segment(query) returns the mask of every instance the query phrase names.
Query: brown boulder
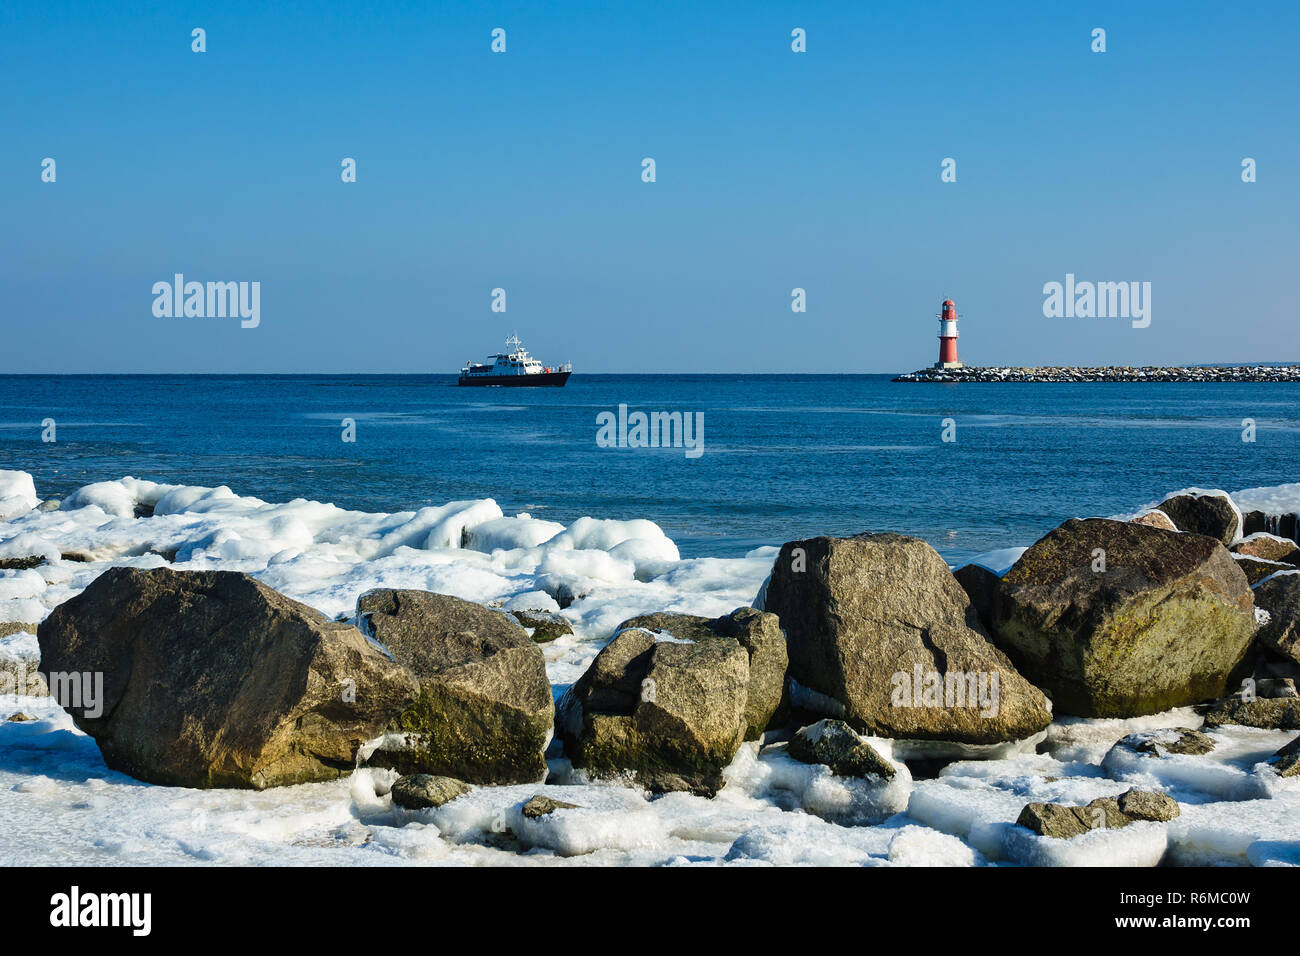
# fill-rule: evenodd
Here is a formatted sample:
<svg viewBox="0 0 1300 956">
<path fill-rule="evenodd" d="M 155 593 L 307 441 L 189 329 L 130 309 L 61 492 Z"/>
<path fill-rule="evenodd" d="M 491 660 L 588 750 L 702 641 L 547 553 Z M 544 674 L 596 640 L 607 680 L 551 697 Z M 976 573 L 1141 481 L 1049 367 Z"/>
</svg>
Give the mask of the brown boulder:
<svg viewBox="0 0 1300 956">
<path fill-rule="evenodd" d="M 1231 549 L 1233 553 L 1268 561 L 1278 562 L 1295 566 L 1300 565 L 1300 546 L 1290 539 L 1268 534 L 1257 534 L 1234 544 Z"/>
<path fill-rule="evenodd" d="M 147 782 L 188 787 L 267 787 L 335 778 L 352 770 L 360 745 L 380 734 L 389 718 L 415 695 L 415 681 L 349 625 L 335 622 L 243 574 L 223 571 L 179 572 L 164 568 L 146 570 L 118 567 L 105 572 L 80 594 L 56 608 L 38 630 L 43 668 L 48 674 L 91 675 L 80 703 L 60 698 L 79 728 L 97 740 L 107 765 Z"/>
<path fill-rule="evenodd" d="M 711 797 L 723 784 L 722 773 L 745 738 L 751 661 L 748 652 L 738 641 L 710 636 L 695 640 L 676 638 L 667 640 L 639 627 L 623 630 L 600 652 L 587 671 L 565 693 L 557 706 L 557 729 L 575 766 L 596 777 L 632 777 L 637 784 L 655 792 L 686 790 Z"/>
<path fill-rule="evenodd" d="M 1222 697 L 1234 669 L 1245 657 L 1256 628 L 1252 595 L 1243 572 L 1220 542 L 1207 537 L 1104 519 L 1070 520 L 1034 544 L 1003 578 L 993 637 L 1028 678 L 1049 691 L 1059 712 L 1090 717 L 1129 717 L 1159 712 Z"/>
<path fill-rule="evenodd" d="M 859 732 L 894 738 L 985 744 L 1025 739 L 1043 730 L 1052 720 L 1048 701 L 989 640 L 967 595 L 936 551 L 920 539 L 892 534 L 865 534 L 850 538 L 822 537 L 786 543 L 777 558 L 763 597 L 764 608 L 777 614 L 787 638 L 791 677 L 801 688 L 794 702 L 823 716 L 841 718 Z"/>
<path fill-rule="evenodd" d="M 511 615 L 451 596 L 416 590 L 379 589 L 365 593 L 358 599 L 358 617 L 372 637 L 420 682 L 415 700 L 394 719 L 390 729 L 406 735 L 404 746 L 383 745 L 370 756 L 369 765 L 390 766 L 405 774 L 421 773 L 450 777 L 476 784 L 528 783 L 543 780 L 548 769 L 543 755 L 553 726 L 554 705 L 543 653 Z"/>
<path fill-rule="evenodd" d="M 1254 590 L 1255 603 L 1269 614 L 1269 620 L 1260 627 L 1257 637 L 1258 646 L 1300 665 L 1300 574 L 1281 574 L 1261 584 Z"/>
<path fill-rule="evenodd" d="M 1230 545 L 1242 531 L 1239 512 L 1229 497 L 1219 493 L 1203 494 L 1180 494 L 1167 499 L 1157 508 L 1171 519 L 1179 531 L 1210 536 L 1226 546 Z"/>
<path fill-rule="evenodd" d="M 635 617 L 620 624 L 615 633 L 631 628 L 638 628 L 696 642 L 717 639 L 735 640 L 744 648 L 749 658 L 749 670 L 745 714 L 745 740 L 758 739 L 767 728 L 782 724 L 788 714 L 789 706 L 787 680 L 788 659 L 785 639 L 777 616 L 748 607 L 742 607 L 726 615 L 712 619 L 691 615 L 663 612 Z"/>
</svg>

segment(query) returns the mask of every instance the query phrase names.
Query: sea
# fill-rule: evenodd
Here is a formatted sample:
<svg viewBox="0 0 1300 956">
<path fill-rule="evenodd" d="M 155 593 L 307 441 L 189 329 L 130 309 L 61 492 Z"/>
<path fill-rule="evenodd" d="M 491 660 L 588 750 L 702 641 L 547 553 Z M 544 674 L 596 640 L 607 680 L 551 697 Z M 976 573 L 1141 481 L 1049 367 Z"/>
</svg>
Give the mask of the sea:
<svg viewBox="0 0 1300 956">
<path fill-rule="evenodd" d="M 887 375 L 574 375 L 563 389 L 459 388 L 451 376 L 414 375 L 358 376 L 0 376 L 0 468 L 31 472 L 42 498 L 61 498 L 84 484 L 128 476 L 175 484 L 220 486 L 276 503 L 301 497 L 370 512 L 397 512 L 456 500 L 493 498 L 508 515 L 522 512 L 567 524 L 581 516 L 652 519 L 676 542 L 683 557 L 738 557 L 757 547 L 820 534 L 895 531 L 924 537 L 952 564 L 984 551 L 1029 544 L 1068 518 L 1127 513 L 1188 485 L 1229 491 L 1300 480 L 1296 454 L 1300 417 L 1300 384 L 1239 383 L 945 384 L 893 383 Z M 703 424 L 701 449 L 627 447 L 598 440 L 602 413 L 620 414 L 680 412 Z"/>
</svg>

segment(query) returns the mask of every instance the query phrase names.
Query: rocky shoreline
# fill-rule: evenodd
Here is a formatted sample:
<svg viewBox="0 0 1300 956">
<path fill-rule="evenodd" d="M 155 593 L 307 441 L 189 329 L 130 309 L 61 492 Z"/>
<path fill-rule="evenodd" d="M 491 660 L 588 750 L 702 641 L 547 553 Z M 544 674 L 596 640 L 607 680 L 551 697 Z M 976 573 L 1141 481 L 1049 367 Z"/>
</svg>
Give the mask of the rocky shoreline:
<svg viewBox="0 0 1300 956">
<path fill-rule="evenodd" d="M 653 807 L 686 798 L 723 809 L 746 777 L 783 807 L 801 807 L 842 829 L 917 819 L 941 832 L 886 834 L 889 859 L 915 854 L 915 840 L 963 860 L 1044 863 L 1169 863 L 1175 833 L 1184 858 L 1204 815 L 1205 793 L 1287 809 L 1300 789 L 1300 546 L 1267 514 L 1241 511 L 1225 493 L 1181 492 L 1130 519 L 1070 519 L 1031 546 L 1005 571 L 972 564 L 954 570 L 920 538 L 887 533 L 791 540 L 779 550 L 753 603 L 714 618 L 666 610 L 623 619 L 574 682 L 561 686 L 548 679 L 546 648 L 573 637 L 556 605 L 568 583 L 547 579 L 507 608 L 414 588 L 373 587 L 333 619 L 240 571 L 113 566 L 54 608 L 36 629 L 39 655 L 16 664 L 43 677 L 27 684 L 30 700 L 49 694 L 116 772 L 163 787 L 267 791 L 352 778 L 351 794 L 369 824 L 487 827 L 472 839 L 521 852 L 539 847 L 564 855 L 595 852 L 655 823 Z M 1070 779 L 1096 781 L 1085 790 L 1062 788 L 1056 774 L 998 797 L 1002 823 L 963 827 L 943 788 L 926 785 L 942 768 L 1014 765 L 1034 779 L 1031 761 L 1090 723 L 1116 728 L 1086 765 L 1048 760 Z M 0 579 L 28 580 L 63 560 L 34 554 L 3 559 Z M 725 859 L 770 858 L 769 838 L 744 832 Z M 1292 859 L 1267 827 L 1251 836 L 1261 860 Z M 1255 756 L 1243 767 L 1230 763 L 1242 747 Z M 95 684 L 69 682 L 68 675 L 93 675 Z M 37 719 L 15 712 L 10 727 Z"/>
<path fill-rule="evenodd" d="M 892 378 L 894 382 L 1206 382 L 1250 382 L 1269 383 L 1300 382 L 1300 365 L 1284 366 L 1162 367 L 1000 367 L 926 368 Z"/>
</svg>

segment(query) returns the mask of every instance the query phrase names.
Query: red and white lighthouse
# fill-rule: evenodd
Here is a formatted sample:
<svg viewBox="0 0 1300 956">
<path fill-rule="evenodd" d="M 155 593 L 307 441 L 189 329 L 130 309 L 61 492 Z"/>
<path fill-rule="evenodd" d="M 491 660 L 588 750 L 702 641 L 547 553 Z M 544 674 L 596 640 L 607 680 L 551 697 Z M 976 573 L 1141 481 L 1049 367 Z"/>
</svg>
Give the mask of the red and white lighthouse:
<svg viewBox="0 0 1300 956">
<path fill-rule="evenodd" d="M 958 316 L 956 312 L 954 302 L 950 299 L 945 299 L 942 304 L 941 312 L 937 316 L 939 320 L 939 357 L 934 367 L 941 369 L 960 368 L 963 364 L 958 360 L 957 341 L 958 336 L 957 325 Z"/>
</svg>

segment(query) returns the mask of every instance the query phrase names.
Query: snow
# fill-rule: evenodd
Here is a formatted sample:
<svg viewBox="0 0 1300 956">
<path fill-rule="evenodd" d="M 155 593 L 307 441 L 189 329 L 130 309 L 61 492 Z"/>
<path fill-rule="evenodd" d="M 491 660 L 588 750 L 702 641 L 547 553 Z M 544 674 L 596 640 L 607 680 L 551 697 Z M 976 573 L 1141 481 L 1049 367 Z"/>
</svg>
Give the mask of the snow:
<svg viewBox="0 0 1300 956">
<path fill-rule="evenodd" d="M 1284 862 L 1295 866 L 1300 861 L 1300 793 L 1289 793 L 1269 799 L 1184 806 L 1182 814 L 1168 824 L 1171 862 L 1181 865 L 1273 865 Z"/>
<path fill-rule="evenodd" d="M 887 856 L 892 864 L 903 866 L 973 866 L 983 862 L 982 856 L 961 841 L 951 836 L 920 826 L 907 826 L 898 831 L 890 843 Z"/>
<path fill-rule="evenodd" d="M 976 555 L 964 564 L 975 564 L 990 571 L 999 577 L 1003 577 L 1028 549 L 1027 547 L 1009 547 L 986 552 Z"/>
<path fill-rule="evenodd" d="M 0 521 L 20 516 L 36 508 L 39 503 L 35 490 L 34 482 L 30 474 L 20 471 L 0 470 Z"/>
<path fill-rule="evenodd" d="M 879 823 L 906 809 L 913 778 L 905 764 L 890 760 L 896 774 L 888 780 L 878 777 L 859 778 L 835 776 L 827 766 L 804 763 L 789 757 L 785 744 L 777 744 L 760 751 L 756 742 L 743 744 L 726 773 L 729 783 L 755 796 L 769 799 L 786 808 L 799 808 L 831 822 L 847 825 L 869 825 Z M 884 748 L 878 748 L 885 757 Z"/>
<path fill-rule="evenodd" d="M 1207 733 L 1216 745 L 1210 753 L 1197 756 L 1167 753 L 1162 756 L 1138 752 L 1123 744 L 1116 744 L 1101 762 L 1102 769 L 1112 778 L 1142 789 L 1164 791 L 1181 802 L 1228 801 L 1245 801 L 1268 795 L 1270 782 L 1253 768 L 1294 738 L 1293 732 L 1261 730 L 1256 728 L 1225 726 Z M 1172 736 L 1170 731 L 1147 731 L 1139 736 L 1159 745 L 1162 733 Z"/>
<path fill-rule="evenodd" d="M 1148 716 L 1122 719 L 1116 718 L 1088 719 L 1064 715 L 1057 717 L 1047 731 L 1044 749 L 1059 760 L 1089 763 L 1100 763 L 1112 746 L 1122 738 L 1142 731 L 1167 728 L 1186 729 L 1199 729 L 1203 721 L 1190 706 Z"/>
<path fill-rule="evenodd" d="M 478 788 L 438 809 L 414 812 L 392 807 L 392 771 L 361 769 L 345 779 L 260 792 L 150 787 L 106 768 L 97 746 L 48 698 L 6 695 L 0 701 L 0 863 L 106 864 L 465 865 L 1134 865 L 1175 864 L 1300 865 L 1300 778 L 1281 778 L 1266 761 L 1295 734 L 1229 726 L 1208 732 L 1218 745 L 1209 756 L 1144 757 L 1114 745 L 1130 734 L 1201 726 L 1191 708 L 1124 721 L 1058 717 L 1042 735 L 989 747 L 865 738 L 896 769 L 893 779 L 835 777 L 827 768 L 794 761 L 782 742 L 744 743 L 724 775 L 727 785 L 711 800 L 683 792 L 654 797 L 632 786 L 587 780 L 553 749 L 546 784 Z M 503 511 L 489 498 L 386 514 L 351 511 L 305 499 L 274 503 L 216 488 L 169 485 L 130 478 L 91 484 L 68 496 L 58 511 L 41 511 L 30 475 L 0 473 L 0 557 L 42 556 L 47 562 L 31 569 L 0 572 L 0 622 L 20 624 L 19 632 L 0 637 L 0 665 L 31 661 L 39 654 L 34 628 L 54 607 L 76 595 L 109 566 L 241 570 L 332 617 L 353 618 L 359 594 L 376 587 L 422 588 L 513 610 L 560 612 L 575 631 L 541 647 L 555 694 L 579 677 L 624 619 L 663 611 L 717 617 L 756 600 L 778 550 L 765 546 L 737 559 L 681 558 L 675 545 L 653 521 L 581 518 L 567 525 Z M 1142 823 L 1065 840 L 1039 837 L 1014 823 L 1026 802 L 1081 804 L 1136 787 L 1167 792 L 1179 801 L 1183 814 L 1168 824 Z M 1300 511 L 1300 484 L 1237 493 L 1238 506 L 1274 512 Z M 904 760 L 940 755 L 956 759 L 932 779 L 915 779 Z M 578 806 L 530 820 L 521 808 L 536 793 Z M 1024 551 L 1012 547 L 978 556 L 974 562 L 1002 574 Z M 828 701 L 795 684 L 795 702 L 825 706 Z M 18 710 L 40 718 L 26 723 L 3 720 Z M 74 550 L 93 559 L 76 563 L 60 556 Z"/>
<path fill-rule="evenodd" d="M 561 610 L 558 603 L 552 596 L 543 591 L 536 590 L 521 593 L 512 597 L 503 604 L 503 609 L 509 611 L 540 611 L 557 613 Z"/>
<path fill-rule="evenodd" d="M 1300 513 L 1300 482 L 1264 487 L 1256 487 L 1235 492 L 1231 496 L 1241 511 L 1258 511 L 1268 514 L 1276 515 L 1292 513 Z"/>
<path fill-rule="evenodd" d="M 1122 828 L 1094 830 L 1068 840 L 1039 836 L 1021 827 L 1011 827 L 1004 830 L 1001 852 L 1004 857 L 1027 866 L 1112 867 L 1153 867 L 1159 864 L 1167 849 L 1168 841 L 1165 825 L 1151 822 L 1136 822 Z"/>
</svg>

